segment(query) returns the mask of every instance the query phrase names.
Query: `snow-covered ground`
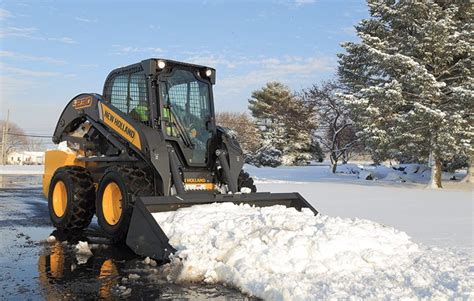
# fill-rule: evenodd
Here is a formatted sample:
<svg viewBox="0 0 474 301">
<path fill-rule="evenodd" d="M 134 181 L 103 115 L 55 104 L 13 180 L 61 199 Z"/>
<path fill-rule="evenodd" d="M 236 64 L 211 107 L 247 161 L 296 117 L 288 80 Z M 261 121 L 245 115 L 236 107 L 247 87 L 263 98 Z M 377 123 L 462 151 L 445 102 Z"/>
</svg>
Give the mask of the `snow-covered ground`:
<svg viewBox="0 0 474 301">
<path fill-rule="evenodd" d="M 310 214 L 280 207 L 262 209 L 228 204 L 201 206 L 160 214 L 155 216 L 178 251 L 171 263 L 161 268 L 171 281 L 203 281 L 211 283 L 220 282 L 236 287 L 247 293 L 267 299 L 324 299 L 328 298 L 399 299 L 404 297 L 433 299 L 474 298 L 473 195 L 472 186 L 465 185 L 443 190 L 425 189 L 430 172 L 419 166 L 404 166 L 400 169 L 349 164 L 339 168 L 339 174 L 330 174 L 328 166 L 316 166 L 265 168 L 245 167 L 255 179 L 259 191 L 282 192 L 300 192 L 321 214 L 315 217 Z M 44 166 L 1 166 L 0 174 L 41 174 Z M 458 184 L 464 174 L 458 173 L 455 181 L 449 181 L 451 174 L 444 174 L 445 186 L 451 183 Z M 373 180 L 364 179 L 368 172 Z"/>
<path fill-rule="evenodd" d="M 471 258 L 444 250 L 422 246 L 414 243 L 408 235 L 395 229 L 368 220 L 331 217 L 324 215 L 314 216 L 311 211 L 301 212 L 281 206 L 257 208 L 246 205 L 222 204 L 210 204 L 181 209 L 177 211 L 152 214 L 170 239 L 170 243 L 178 250 L 170 263 L 162 268 L 170 281 L 203 281 L 209 283 L 219 282 L 234 286 L 251 295 L 272 300 L 347 299 L 351 297 L 376 300 L 410 298 L 446 299 L 458 297 L 467 299 L 474 297 L 474 263 Z"/>
<path fill-rule="evenodd" d="M 474 252 L 473 237 L 474 222 L 473 213 L 473 191 L 441 190 L 435 190 L 420 188 L 410 188 L 360 185 L 356 184 L 320 183 L 300 183 L 262 183 L 257 185 L 259 191 L 280 192 L 298 192 L 320 212 L 325 215 L 352 218 L 364 218 L 405 231 L 417 242 L 432 246 L 451 248 L 468 252 Z"/>
<path fill-rule="evenodd" d="M 427 189 L 425 184 L 390 182 L 392 181 L 372 181 L 358 179 L 356 174 L 340 174 L 332 175 L 329 171 L 328 167 L 318 166 L 311 167 L 257 168 L 246 166 L 246 171 L 256 178 L 258 191 L 279 192 L 298 192 L 320 212 L 325 215 L 353 218 L 364 218 L 397 228 L 408 233 L 416 242 L 428 245 L 465 251 L 474 253 L 474 211 L 473 184 L 465 183 L 461 186 L 453 186 L 460 189 L 445 189 L 439 190 Z"/>
<path fill-rule="evenodd" d="M 421 173 L 400 171 L 387 178 L 393 171 L 389 168 L 379 168 L 371 171 L 378 180 L 364 180 L 359 178 L 360 171 L 369 169 L 345 165 L 341 174 L 331 175 L 327 166 L 260 168 L 246 166 L 246 170 L 257 179 L 258 191 L 282 192 L 299 191 L 321 214 L 316 217 L 290 209 L 275 207 L 261 209 L 228 204 L 200 206 L 154 215 L 170 239 L 170 243 L 179 250 L 170 264 L 165 266 L 163 271 L 171 281 L 188 281 L 221 282 L 238 288 L 247 293 L 267 299 L 290 300 L 339 298 L 376 299 L 426 298 L 431 299 L 474 298 L 473 196 L 471 188 L 437 190 L 427 189 Z M 395 180 L 400 174 L 404 176 L 405 182 Z"/>
<path fill-rule="evenodd" d="M 338 165 L 336 174 L 331 173 L 328 165 L 288 166 L 283 166 L 276 168 L 265 167 L 259 168 L 249 165 L 245 165 L 245 170 L 251 174 L 258 182 L 280 182 L 289 181 L 293 182 L 297 181 L 308 182 L 351 182 L 366 185 L 382 185 L 402 183 L 406 186 L 426 185 L 430 181 L 431 171 L 429 167 L 419 164 L 405 164 L 393 166 L 388 166 L 382 165 L 376 166 L 372 166 L 368 163 L 363 163 L 359 164 L 352 164 Z M 451 183 L 457 183 L 466 176 L 466 170 L 460 170 L 459 172 L 453 173 L 444 172 L 442 177 L 444 184 Z"/>
<path fill-rule="evenodd" d="M 245 169 L 255 178 L 257 182 L 271 182 L 298 181 L 311 182 L 315 181 L 322 182 L 358 182 L 368 184 L 371 182 L 378 182 L 377 184 L 397 183 L 414 184 L 427 184 L 430 178 L 430 169 L 424 165 L 414 164 L 399 165 L 391 167 L 385 166 L 372 166 L 368 163 L 339 165 L 336 174 L 330 173 L 328 164 L 318 164 L 306 166 L 284 166 L 276 168 L 259 168 L 249 165 L 245 165 Z M 42 174 L 44 170 L 44 165 L 0 165 L 0 174 L 7 175 L 23 175 L 21 174 L 35 175 Z M 465 170 L 454 173 L 443 173 L 443 179 L 444 183 L 458 183 L 466 174 Z M 59 149 L 65 150 L 64 147 Z M 455 181 L 452 180 L 454 176 Z"/>
<path fill-rule="evenodd" d="M 38 175 L 43 174 L 44 170 L 44 166 L 42 165 L 0 165 L 0 175 Z"/>
</svg>

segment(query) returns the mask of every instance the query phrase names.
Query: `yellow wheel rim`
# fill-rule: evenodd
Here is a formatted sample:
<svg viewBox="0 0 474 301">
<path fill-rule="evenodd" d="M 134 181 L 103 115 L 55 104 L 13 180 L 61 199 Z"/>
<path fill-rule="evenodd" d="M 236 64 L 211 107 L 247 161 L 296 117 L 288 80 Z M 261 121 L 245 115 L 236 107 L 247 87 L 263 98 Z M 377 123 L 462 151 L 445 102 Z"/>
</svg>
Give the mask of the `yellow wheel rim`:
<svg viewBox="0 0 474 301">
<path fill-rule="evenodd" d="M 67 191 L 66 186 L 63 181 L 57 181 L 55 185 L 53 192 L 52 200 L 53 210 L 56 216 L 61 217 L 63 216 L 66 210 L 67 202 Z"/>
<path fill-rule="evenodd" d="M 106 187 L 103 194 L 102 201 L 102 209 L 106 222 L 110 225 L 116 225 L 121 217 L 122 211 L 122 194 L 120 189 L 118 185 L 114 182 L 110 182 Z"/>
</svg>

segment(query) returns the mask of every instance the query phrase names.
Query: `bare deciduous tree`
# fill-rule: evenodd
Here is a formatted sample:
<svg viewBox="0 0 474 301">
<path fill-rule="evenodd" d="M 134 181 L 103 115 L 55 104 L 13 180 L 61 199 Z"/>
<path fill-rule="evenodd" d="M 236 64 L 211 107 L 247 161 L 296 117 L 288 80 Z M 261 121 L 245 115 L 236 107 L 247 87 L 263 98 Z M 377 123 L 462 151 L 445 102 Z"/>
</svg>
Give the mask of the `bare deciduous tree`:
<svg viewBox="0 0 474 301">
<path fill-rule="evenodd" d="M 331 165 L 331 171 L 335 174 L 338 162 L 342 159 L 346 163 L 350 157 L 357 140 L 350 117 L 349 112 L 342 99 L 339 98 L 337 94 L 341 89 L 340 84 L 334 81 L 328 81 L 318 85 L 314 85 L 309 89 L 304 91 L 303 94 L 307 101 L 313 103 L 318 120 L 319 128 L 317 137 L 320 143 L 330 155 Z"/>
<path fill-rule="evenodd" d="M 26 137 L 24 132 L 19 126 L 12 122 L 9 122 L 8 129 L 8 135 L 6 149 L 6 155 L 10 154 L 13 150 L 22 150 L 27 146 L 28 142 L 28 138 Z M 2 135 L 4 127 L 6 126 L 6 122 L 4 120 L 0 120 L 0 144 L 3 144 L 3 135 Z"/>
<path fill-rule="evenodd" d="M 28 142 L 25 148 L 29 151 L 40 151 L 44 149 L 44 139 L 33 137 L 29 137 Z"/>
<path fill-rule="evenodd" d="M 254 153 L 259 149 L 261 145 L 260 136 L 254 123 L 251 119 L 246 113 L 230 112 L 220 112 L 216 114 L 216 123 L 221 126 L 229 128 L 236 132 L 238 141 L 243 149 L 244 153 Z"/>
</svg>

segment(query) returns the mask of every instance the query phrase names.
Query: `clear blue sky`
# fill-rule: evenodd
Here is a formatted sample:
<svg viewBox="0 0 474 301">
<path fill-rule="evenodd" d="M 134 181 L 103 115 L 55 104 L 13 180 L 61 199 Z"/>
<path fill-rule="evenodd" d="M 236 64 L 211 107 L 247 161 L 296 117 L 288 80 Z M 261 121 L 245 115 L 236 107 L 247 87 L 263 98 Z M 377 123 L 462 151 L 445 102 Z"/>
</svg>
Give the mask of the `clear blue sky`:
<svg viewBox="0 0 474 301">
<path fill-rule="evenodd" d="M 341 51 L 340 42 L 356 39 L 353 26 L 368 15 L 364 0 L 354 1 L 349 0 L 237 1 L 43 1 L 2 0 L 0 4 L 0 75 L 1 119 L 6 119 L 6 112 L 9 108 L 11 119 L 30 133 L 51 134 L 61 111 L 72 97 L 82 92 L 101 92 L 104 79 L 112 69 L 151 57 L 167 58 L 208 65 L 217 68 L 217 83 L 214 89 L 217 110 L 245 111 L 250 92 L 273 80 L 283 81 L 293 89 L 301 89 L 333 76 L 337 62 L 336 54 Z"/>
</svg>

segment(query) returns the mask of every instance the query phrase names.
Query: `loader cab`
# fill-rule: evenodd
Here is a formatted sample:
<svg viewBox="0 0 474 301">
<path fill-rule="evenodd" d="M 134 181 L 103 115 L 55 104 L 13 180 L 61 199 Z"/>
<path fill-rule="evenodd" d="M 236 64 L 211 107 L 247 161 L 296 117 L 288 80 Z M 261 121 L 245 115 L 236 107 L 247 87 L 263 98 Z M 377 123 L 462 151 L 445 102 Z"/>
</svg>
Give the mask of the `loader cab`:
<svg viewBox="0 0 474 301">
<path fill-rule="evenodd" d="M 149 59 L 140 63 L 117 69 L 110 73 L 104 86 L 104 98 L 114 106 L 135 120 L 146 126 L 162 131 L 164 138 L 178 148 L 183 160 L 189 167 L 204 167 L 209 166 L 212 149 L 211 144 L 216 135 L 216 129 L 212 90 L 212 86 L 215 82 L 215 70 L 208 67 L 158 59 Z"/>
<path fill-rule="evenodd" d="M 150 97 L 149 80 L 142 67 L 141 64 L 135 64 L 133 65 L 117 69 L 116 69 L 110 73 L 105 82 L 103 94 L 104 98 L 113 106 L 133 119 L 147 126 L 153 126 L 152 121 L 155 113 L 150 105 Z"/>
<path fill-rule="evenodd" d="M 162 127 L 167 138 L 184 146 L 184 149 L 190 150 L 187 159 L 187 164 L 197 164 L 201 165 L 206 164 L 206 160 L 208 155 L 209 144 L 215 132 L 215 128 L 212 123 L 214 114 L 212 106 L 211 89 L 210 83 L 205 81 L 198 77 L 196 73 L 192 69 L 175 67 L 168 72 L 159 75 L 159 93 L 162 116 L 161 114 Z"/>
</svg>

